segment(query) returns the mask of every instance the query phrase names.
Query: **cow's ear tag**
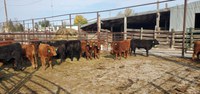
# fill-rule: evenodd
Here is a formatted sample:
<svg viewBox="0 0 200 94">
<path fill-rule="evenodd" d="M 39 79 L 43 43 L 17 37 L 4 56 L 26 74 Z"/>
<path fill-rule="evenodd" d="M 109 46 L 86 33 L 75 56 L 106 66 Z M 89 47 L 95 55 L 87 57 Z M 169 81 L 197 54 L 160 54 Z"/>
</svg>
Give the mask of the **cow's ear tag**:
<svg viewBox="0 0 200 94">
<path fill-rule="evenodd" d="M 59 48 L 54 49 L 57 51 L 58 49 Z"/>
<path fill-rule="evenodd" d="M 49 53 L 52 51 L 48 50 L 48 54 Z"/>
</svg>

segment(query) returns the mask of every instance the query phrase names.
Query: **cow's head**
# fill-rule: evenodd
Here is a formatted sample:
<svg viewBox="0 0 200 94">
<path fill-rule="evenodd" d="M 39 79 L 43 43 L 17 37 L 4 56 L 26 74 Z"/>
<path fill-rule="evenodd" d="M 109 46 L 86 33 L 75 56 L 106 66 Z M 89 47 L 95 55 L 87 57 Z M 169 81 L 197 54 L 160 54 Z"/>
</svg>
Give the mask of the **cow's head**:
<svg viewBox="0 0 200 94">
<path fill-rule="evenodd" d="M 93 46 L 97 48 L 99 51 L 101 48 L 101 43 L 98 41 L 94 42 L 93 41 Z"/>
<path fill-rule="evenodd" d="M 89 48 L 93 47 L 93 42 L 91 41 L 86 41 L 87 46 L 91 47 Z"/>
<path fill-rule="evenodd" d="M 155 38 L 153 41 L 153 45 L 159 45 L 159 43 Z"/>
<path fill-rule="evenodd" d="M 49 56 L 56 56 L 57 54 L 56 52 L 57 50 L 58 49 L 52 46 L 48 46 L 47 48 L 47 52 Z"/>
</svg>

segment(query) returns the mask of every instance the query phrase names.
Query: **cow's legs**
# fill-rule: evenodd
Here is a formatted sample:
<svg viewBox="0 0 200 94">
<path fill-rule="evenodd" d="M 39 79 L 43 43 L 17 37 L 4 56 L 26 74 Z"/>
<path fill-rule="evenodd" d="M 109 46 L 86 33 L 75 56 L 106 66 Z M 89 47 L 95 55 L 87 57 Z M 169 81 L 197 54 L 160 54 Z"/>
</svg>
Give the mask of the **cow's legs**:
<svg viewBox="0 0 200 94">
<path fill-rule="evenodd" d="M 45 58 L 41 57 L 41 62 L 43 69 L 44 71 L 46 67 L 46 62 Z"/>
<path fill-rule="evenodd" d="M 66 56 L 65 56 L 64 52 L 61 56 L 60 64 L 64 61 Z"/>
<path fill-rule="evenodd" d="M 33 56 L 30 58 L 29 59 L 31 62 L 33 69 L 35 69 L 35 65 L 34 61 L 35 61 Z"/>
<path fill-rule="evenodd" d="M 118 55 L 118 53 L 115 53 L 115 59 L 117 59 Z"/>
<path fill-rule="evenodd" d="M 147 58 L 149 55 L 149 51 L 150 50 L 146 49 L 146 54 Z"/>
<path fill-rule="evenodd" d="M 125 58 L 129 57 L 128 56 L 129 51 L 125 51 L 126 57 Z"/>
<path fill-rule="evenodd" d="M 34 61 L 36 70 L 38 68 L 38 64 L 36 55 L 34 55 Z"/>
<path fill-rule="evenodd" d="M 119 52 L 119 60 L 121 60 L 122 52 Z"/>
<path fill-rule="evenodd" d="M 192 58 L 192 60 L 194 60 L 197 54 L 197 52 L 194 52 Z"/>
<path fill-rule="evenodd" d="M 52 64 L 52 59 L 50 59 L 49 62 L 50 68 L 53 69 Z"/>
<path fill-rule="evenodd" d="M 136 48 L 133 48 L 134 54 L 136 57 Z"/>
</svg>

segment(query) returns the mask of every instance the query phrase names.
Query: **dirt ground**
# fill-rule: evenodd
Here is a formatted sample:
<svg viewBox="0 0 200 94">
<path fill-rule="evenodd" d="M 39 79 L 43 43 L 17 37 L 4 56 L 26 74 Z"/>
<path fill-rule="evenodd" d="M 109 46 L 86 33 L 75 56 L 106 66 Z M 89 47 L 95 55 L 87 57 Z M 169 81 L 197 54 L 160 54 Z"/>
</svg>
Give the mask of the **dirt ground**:
<svg viewBox="0 0 200 94">
<path fill-rule="evenodd" d="M 191 94 L 200 94 L 200 61 L 191 61 L 191 53 L 186 54 L 186 58 L 180 58 L 181 54 L 181 50 L 165 49 L 161 49 L 155 48 L 150 51 L 150 56 L 146 58 L 144 50 L 137 51 L 137 56 L 129 56 L 128 59 L 114 60 L 112 55 L 108 53 L 102 53 L 100 59 L 86 60 L 85 58 L 81 58 L 80 61 L 73 61 L 73 62 L 68 59 L 64 62 L 60 64 L 54 63 L 53 69 L 47 68 L 44 72 L 41 67 L 37 70 L 32 69 L 32 67 L 27 67 L 24 71 L 18 72 L 15 71 L 11 68 L 7 68 L 1 69 L 0 73 L 4 75 L 0 80 L 0 93 L 2 94 L 6 93 L 11 94 L 15 93 L 20 94 L 71 94 L 121 94 L 164 94 L 173 93 L 184 94 L 182 93 Z"/>
</svg>

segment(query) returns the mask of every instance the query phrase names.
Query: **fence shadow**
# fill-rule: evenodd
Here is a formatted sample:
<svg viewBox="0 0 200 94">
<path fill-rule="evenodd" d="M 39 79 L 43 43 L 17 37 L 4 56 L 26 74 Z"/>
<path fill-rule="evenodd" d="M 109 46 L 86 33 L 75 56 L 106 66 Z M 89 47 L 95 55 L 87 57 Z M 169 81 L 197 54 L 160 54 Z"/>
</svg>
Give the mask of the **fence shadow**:
<svg viewBox="0 0 200 94">
<path fill-rule="evenodd" d="M 200 70 L 200 66 L 196 66 L 199 65 L 200 65 L 200 64 L 196 63 L 187 63 L 181 62 L 177 60 L 171 59 L 168 57 L 160 56 L 153 54 L 150 55 L 152 56 L 163 59 L 164 60 L 172 62 L 177 64 L 180 65 L 191 68 L 196 70 Z M 182 57 L 178 57 L 176 58 L 180 58 Z"/>
<path fill-rule="evenodd" d="M 21 73 L 13 73 L 7 70 L 2 70 L 8 73 L 1 79 L 0 84 L 0 89 L 4 91 L 0 92 L 0 93 L 5 92 L 3 93 L 9 94 L 20 93 L 20 89 L 23 87 L 27 89 L 29 93 L 30 92 L 34 94 L 36 94 L 39 92 L 36 90 L 31 89 L 28 85 L 25 84 L 28 82 L 30 82 L 37 86 L 38 86 L 52 94 L 59 94 L 61 91 L 65 93 L 66 94 L 70 94 L 69 92 L 60 86 L 46 79 L 41 77 L 42 76 L 34 75 L 34 73 L 38 70 L 33 70 L 35 71 L 28 73 L 30 72 L 24 72 L 24 71 Z M 59 89 L 56 92 L 52 90 L 52 89 L 37 81 L 32 79 L 34 77 L 36 77 L 40 79 L 39 81 L 45 81 L 51 84 L 52 85 L 57 87 Z M 25 75 L 26 76 L 21 76 L 18 74 L 22 74 L 23 72 Z M 10 83 L 10 85 L 8 85 L 6 84 Z"/>
</svg>

